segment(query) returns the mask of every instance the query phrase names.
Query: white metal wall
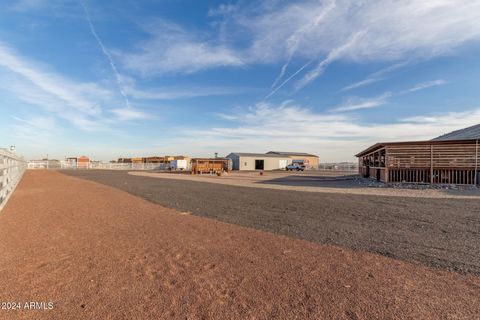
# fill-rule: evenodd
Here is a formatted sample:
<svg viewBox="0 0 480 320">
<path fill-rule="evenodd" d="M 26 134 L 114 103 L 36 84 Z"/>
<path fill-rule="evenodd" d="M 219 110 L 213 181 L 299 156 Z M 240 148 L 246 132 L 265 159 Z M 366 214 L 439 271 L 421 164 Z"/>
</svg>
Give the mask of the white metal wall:
<svg viewBox="0 0 480 320">
<path fill-rule="evenodd" d="M 0 210 L 4 207 L 7 201 L 15 189 L 15 188 L 21 179 L 26 168 L 26 163 L 24 159 L 5 149 L 0 148 Z"/>
<path fill-rule="evenodd" d="M 285 169 L 286 165 L 291 164 L 292 160 L 287 157 L 283 158 L 279 157 L 268 157 L 268 155 L 263 157 L 239 156 L 238 161 L 239 165 L 237 170 L 246 170 L 250 171 L 255 170 L 255 160 L 264 160 L 264 169 L 262 169 L 266 171 L 271 170 Z"/>
</svg>

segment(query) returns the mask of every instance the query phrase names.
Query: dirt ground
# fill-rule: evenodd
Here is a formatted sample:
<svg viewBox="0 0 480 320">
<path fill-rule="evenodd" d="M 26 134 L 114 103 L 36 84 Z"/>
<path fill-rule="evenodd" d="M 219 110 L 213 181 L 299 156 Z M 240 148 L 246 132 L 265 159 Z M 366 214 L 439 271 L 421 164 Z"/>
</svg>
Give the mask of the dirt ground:
<svg viewBox="0 0 480 320">
<path fill-rule="evenodd" d="M 364 195 L 303 192 L 234 186 L 185 180 L 154 178 L 130 175 L 123 171 L 63 171 L 64 173 L 110 185 L 164 206 L 229 223 L 235 224 L 323 244 L 337 245 L 355 250 L 366 251 L 406 261 L 423 263 L 428 266 L 480 275 L 480 201 L 475 199 L 438 199 L 414 197 L 395 197 Z"/>
<path fill-rule="evenodd" d="M 53 310 L 0 310 L 0 319 L 348 319 L 477 319 L 480 312 L 480 278 L 433 269 L 372 254 L 357 252 L 333 246 L 327 246 L 289 238 L 191 215 L 157 205 L 114 188 L 50 171 L 28 171 L 0 216 L 0 301 L 36 301 L 53 302 Z M 129 176 L 137 181 L 159 184 L 159 180 Z M 118 182 L 130 184 L 126 174 Z"/>
</svg>

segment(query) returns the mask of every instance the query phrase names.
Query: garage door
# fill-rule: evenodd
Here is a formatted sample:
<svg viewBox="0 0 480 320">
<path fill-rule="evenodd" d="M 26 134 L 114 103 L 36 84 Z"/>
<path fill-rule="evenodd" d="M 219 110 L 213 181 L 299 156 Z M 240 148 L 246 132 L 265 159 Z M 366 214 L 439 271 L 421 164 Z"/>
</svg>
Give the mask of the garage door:
<svg viewBox="0 0 480 320">
<path fill-rule="evenodd" d="M 279 161 L 279 168 L 281 169 L 285 169 L 287 165 L 287 160 L 282 160 L 284 159 L 280 160 Z"/>
</svg>

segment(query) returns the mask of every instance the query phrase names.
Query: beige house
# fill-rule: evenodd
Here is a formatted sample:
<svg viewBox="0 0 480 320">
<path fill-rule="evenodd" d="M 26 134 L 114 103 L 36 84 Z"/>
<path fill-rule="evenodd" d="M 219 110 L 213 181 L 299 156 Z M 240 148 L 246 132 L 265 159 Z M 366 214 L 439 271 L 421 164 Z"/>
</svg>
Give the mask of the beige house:
<svg viewBox="0 0 480 320">
<path fill-rule="evenodd" d="M 248 153 L 241 153 L 233 152 L 225 157 L 232 160 L 232 169 L 235 170 L 283 170 L 288 165 L 292 163 L 292 159 L 286 156 L 275 154 Z"/>
<path fill-rule="evenodd" d="M 319 157 L 316 155 L 311 154 L 307 153 L 295 152 L 284 152 L 274 151 L 270 151 L 266 154 L 274 154 L 282 156 L 287 157 L 292 160 L 290 161 L 292 162 L 302 164 L 307 168 L 313 169 L 317 169 L 319 166 Z"/>
</svg>

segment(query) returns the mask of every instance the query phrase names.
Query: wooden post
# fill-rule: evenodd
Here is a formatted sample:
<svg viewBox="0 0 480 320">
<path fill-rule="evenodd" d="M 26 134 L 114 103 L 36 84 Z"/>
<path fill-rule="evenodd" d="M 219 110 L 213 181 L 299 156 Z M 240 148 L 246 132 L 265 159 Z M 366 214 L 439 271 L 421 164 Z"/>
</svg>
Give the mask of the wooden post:
<svg viewBox="0 0 480 320">
<path fill-rule="evenodd" d="M 475 161 L 474 184 L 477 185 L 477 180 L 478 172 L 477 174 L 478 166 L 478 138 L 476 141 Z"/>
<path fill-rule="evenodd" d="M 430 182 L 432 185 L 434 180 L 433 175 L 433 143 L 431 146 L 431 151 L 430 168 Z"/>
<path fill-rule="evenodd" d="M 385 176 L 385 181 L 383 182 L 388 183 L 389 181 L 389 176 L 388 163 L 387 159 L 388 149 L 386 148 L 385 147 L 384 164 L 385 168 L 384 172 Z"/>
</svg>

